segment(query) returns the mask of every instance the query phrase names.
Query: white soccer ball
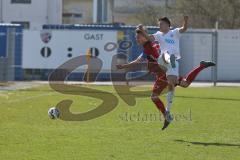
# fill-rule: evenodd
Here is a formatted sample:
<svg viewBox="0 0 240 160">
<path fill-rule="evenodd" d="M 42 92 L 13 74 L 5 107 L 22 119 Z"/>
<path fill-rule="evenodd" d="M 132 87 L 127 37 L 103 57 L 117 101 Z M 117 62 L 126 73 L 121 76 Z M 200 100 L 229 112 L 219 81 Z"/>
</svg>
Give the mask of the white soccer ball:
<svg viewBox="0 0 240 160">
<path fill-rule="evenodd" d="M 55 119 L 59 118 L 60 114 L 60 111 L 55 107 L 53 107 L 48 110 L 48 114 L 51 119 Z"/>
</svg>

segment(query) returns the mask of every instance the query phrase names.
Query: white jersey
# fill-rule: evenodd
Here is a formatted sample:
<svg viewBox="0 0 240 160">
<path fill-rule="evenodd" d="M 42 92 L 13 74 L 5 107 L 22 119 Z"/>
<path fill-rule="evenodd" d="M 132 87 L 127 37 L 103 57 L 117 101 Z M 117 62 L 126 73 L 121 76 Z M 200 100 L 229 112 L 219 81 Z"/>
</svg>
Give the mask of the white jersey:
<svg viewBox="0 0 240 160">
<path fill-rule="evenodd" d="M 159 42 L 161 51 L 162 53 L 167 52 L 169 52 L 169 54 L 174 54 L 177 60 L 181 58 L 180 53 L 179 40 L 180 42 L 180 35 L 179 28 L 175 28 L 177 29 L 171 30 L 165 34 L 159 31 L 154 34 L 153 35 L 155 39 L 155 40 Z"/>
</svg>

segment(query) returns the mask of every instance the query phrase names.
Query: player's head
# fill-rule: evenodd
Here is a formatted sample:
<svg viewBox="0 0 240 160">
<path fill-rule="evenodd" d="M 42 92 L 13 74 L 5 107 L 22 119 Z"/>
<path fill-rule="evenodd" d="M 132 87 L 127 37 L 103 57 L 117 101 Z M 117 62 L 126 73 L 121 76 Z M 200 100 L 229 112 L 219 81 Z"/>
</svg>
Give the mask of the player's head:
<svg viewBox="0 0 240 160">
<path fill-rule="evenodd" d="M 135 34 L 136 40 L 139 45 L 143 45 L 148 41 L 146 37 L 144 36 L 142 32 L 139 28 L 138 26 L 136 30 L 135 29 Z M 147 32 L 145 28 L 143 26 L 144 31 Z"/>
<path fill-rule="evenodd" d="M 170 29 L 171 24 L 170 20 L 166 17 L 163 17 L 158 19 L 158 24 L 160 28 L 160 31 L 163 32 L 168 32 Z"/>
</svg>

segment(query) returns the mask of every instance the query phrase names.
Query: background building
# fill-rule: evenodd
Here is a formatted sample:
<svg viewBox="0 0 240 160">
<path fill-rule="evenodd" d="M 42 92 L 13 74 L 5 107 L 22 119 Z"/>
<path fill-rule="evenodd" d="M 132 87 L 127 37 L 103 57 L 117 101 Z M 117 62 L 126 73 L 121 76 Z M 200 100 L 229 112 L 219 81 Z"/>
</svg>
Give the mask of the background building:
<svg viewBox="0 0 240 160">
<path fill-rule="evenodd" d="M 156 14 L 168 15 L 167 14 L 167 8 L 171 6 L 172 6 L 175 1 L 176 0 L 147 0 L 149 1 L 143 0 L 115 0 L 114 3 L 114 21 L 117 22 L 123 22 L 126 24 L 132 24 L 130 25 L 141 23 L 144 21 L 144 17 L 146 16 L 149 19 L 153 18 L 150 16 L 152 16 L 149 12 L 155 14 L 152 12 L 156 12 Z"/>
<path fill-rule="evenodd" d="M 114 23 L 137 24 L 143 22 L 147 23 L 147 19 L 153 17 L 153 16 L 147 14 L 145 8 L 148 9 L 153 10 L 157 13 L 166 13 L 166 9 L 159 9 L 159 7 L 165 8 L 172 4 L 173 0 L 151 0 L 147 1 L 141 0 L 40 0 L 0 0 L 0 21 L 3 23 L 16 23 L 21 24 L 25 26 L 25 28 L 36 29 L 41 29 L 43 24 L 80 24 L 103 23 Z"/>
<path fill-rule="evenodd" d="M 40 0 L 0 0 L 0 21 L 4 23 L 15 23 L 22 24 L 31 30 L 22 30 L 22 26 L 1 24 L 0 31 L 0 69 L 1 67 L 0 76 L 2 80 L 28 80 L 39 79 L 46 80 L 50 70 L 61 64 L 71 58 L 80 54 L 85 54 L 89 47 L 93 50 L 99 50 L 101 57 L 107 61 L 103 62 L 108 65 L 110 57 L 103 49 L 99 49 L 107 44 L 108 41 L 119 43 L 115 46 L 121 46 L 121 41 L 131 41 L 131 47 L 127 56 L 129 61 L 137 57 L 141 50 L 135 42 L 134 28 L 136 24 L 141 23 L 149 26 L 149 33 L 153 33 L 160 29 L 156 25 L 156 18 L 160 16 L 167 15 L 171 17 L 171 13 L 177 14 L 171 9 L 179 5 L 179 1 L 184 2 L 189 5 L 193 5 L 190 1 L 182 0 L 177 1 L 173 0 L 151 0 L 147 1 L 141 0 Z M 233 23 L 223 23 L 225 19 L 215 19 L 209 20 L 213 24 L 204 26 L 202 28 L 212 27 L 215 23 L 220 25 L 219 30 L 205 29 L 190 29 L 197 23 L 196 19 L 201 23 L 207 23 L 206 19 L 199 21 L 199 16 L 201 17 L 204 12 L 194 12 L 195 8 L 190 15 L 189 30 L 182 36 L 181 45 L 181 52 L 184 58 L 181 61 L 181 67 L 180 74 L 184 75 L 202 60 L 212 60 L 216 62 L 217 66 L 215 70 L 213 69 L 205 71 L 198 76 L 197 80 L 202 81 L 240 81 L 240 75 L 237 74 L 239 66 L 239 47 L 240 33 L 238 29 L 238 18 L 234 19 Z M 101 25 L 105 23 L 115 23 L 117 22 L 131 24 L 134 26 L 114 25 Z M 101 37 L 106 37 L 106 35 L 115 35 L 115 38 L 106 38 L 107 41 L 101 41 Z M 171 20 L 179 25 L 182 22 L 177 22 L 177 17 L 173 16 L 176 18 Z M 23 62 L 34 62 L 30 67 Z M 182 21 L 182 14 L 179 14 L 178 20 Z M 43 61 L 38 66 L 34 66 L 40 62 L 40 57 Z M 236 28 L 236 30 L 226 30 L 226 28 Z M 63 24 L 81 24 L 79 25 L 61 25 Z M 111 70 L 111 67 L 105 67 L 105 70 Z M 201 11 L 201 6 L 195 6 Z M 224 26 L 224 24 L 230 24 L 233 26 Z M 237 9 L 233 14 L 239 13 Z M 93 25 L 86 25 L 86 24 L 96 23 Z M 56 58 L 62 58 L 58 62 Z M 190 8 L 183 8 L 184 11 Z M 42 28 L 47 30 L 42 32 Z M 87 46 L 95 44 L 97 46 Z M 116 49 L 116 53 L 121 51 Z M 107 79 L 108 78 L 105 77 L 100 80 Z M 198 5 L 207 5 L 203 3 Z M 108 30 L 106 34 L 104 30 Z M 52 59 L 54 61 L 46 61 Z M 30 79 L 27 75 L 31 75 Z M 232 20 L 230 18 L 225 20 Z M 45 66 L 52 66 L 47 68 Z M 72 36 L 69 36 L 71 32 Z"/>
<path fill-rule="evenodd" d="M 23 24 L 26 28 L 35 29 L 41 29 L 43 24 L 62 24 L 62 0 L 0 0 L 0 21 L 4 23 L 14 23 Z"/>
<path fill-rule="evenodd" d="M 73 24 L 78 23 L 76 24 L 93 23 L 116 23 L 116 22 L 128 24 L 136 24 L 142 21 L 138 19 L 138 15 L 144 15 L 145 10 L 142 8 L 149 7 L 153 7 L 157 8 L 161 7 L 165 8 L 172 5 L 175 0 L 147 0 L 149 1 L 141 0 L 63 0 L 63 23 L 68 24 Z M 166 10 L 160 10 L 159 8 L 159 13 L 166 13 Z"/>
<path fill-rule="evenodd" d="M 113 21 L 113 13 L 112 11 L 114 3 L 114 0 L 63 0 L 63 23 L 66 24 L 76 24 L 103 23 L 112 23 Z"/>
</svg>

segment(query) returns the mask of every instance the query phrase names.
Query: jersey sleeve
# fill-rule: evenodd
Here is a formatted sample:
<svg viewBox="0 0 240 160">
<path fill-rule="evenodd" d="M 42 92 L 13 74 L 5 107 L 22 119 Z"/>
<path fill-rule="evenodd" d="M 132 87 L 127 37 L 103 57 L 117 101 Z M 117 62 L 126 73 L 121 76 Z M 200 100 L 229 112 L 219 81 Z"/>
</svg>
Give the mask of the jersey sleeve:
<svg viewBox="0 0 240 160">
<path fill-rule="evenodd" d="M 158 41 L 159 43 L 160 39 L 160 33 L 159 32 L 155 32 L 157 33 L 151 35 L 154 37 L 154 41 Z"/>
<path fill-rule="evenodd" d="M 180 28 L 175 28 L 173 31 L 174 35 L 177 35 L 175 36 L 180 37 L 181 35 L 180 30 L 179 32 Z"/>
</svg>

